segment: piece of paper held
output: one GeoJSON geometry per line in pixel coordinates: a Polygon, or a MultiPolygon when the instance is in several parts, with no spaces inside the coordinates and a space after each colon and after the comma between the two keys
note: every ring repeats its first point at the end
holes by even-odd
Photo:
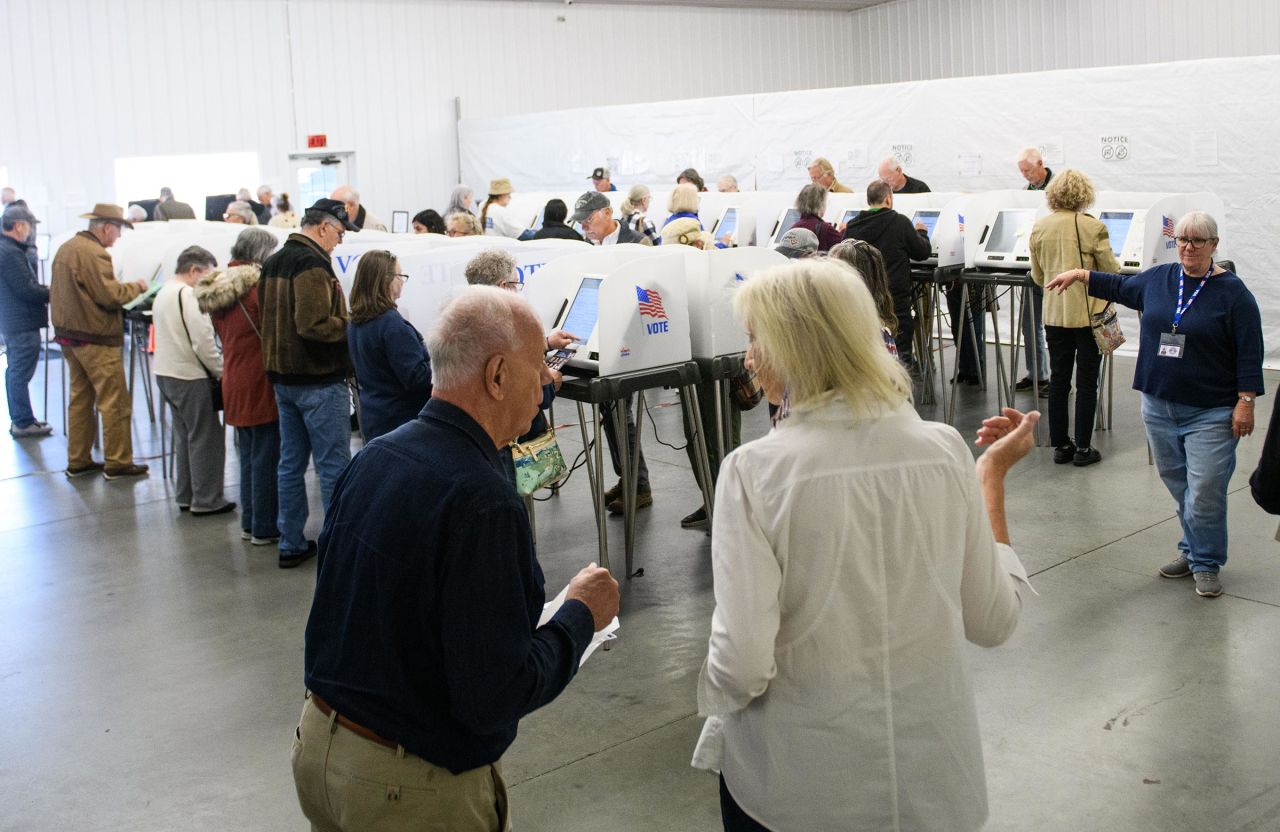
{"type": "MultiPolygon", "coordinates": [[[[615,616],[611,622],[602,630],[595,633],[591,642],[583,654],[579,666],[584,665],[588,658],[604,643],[616,638],[616,633],[620,626],[619,618],[615,616]]],[[[555,598],[545,604],[537,626],[542,627],[551,619],[564,603],[567,594],[568,586],[566,585],[555,598]]]]}

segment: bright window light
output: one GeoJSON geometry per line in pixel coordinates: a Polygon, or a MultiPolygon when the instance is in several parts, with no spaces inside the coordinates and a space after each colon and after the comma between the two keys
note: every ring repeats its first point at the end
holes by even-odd
{"type": "Polygon", "coordinates": [[[171,187],[176,200],[192,205],[198,218],[203,218],[205,198],[212,195],[232,194],[245,187],[253,194],[261,183],[259,157],[256,152],[131,157],[117,158],[114,163],[116,198],[118,204],[125,206],[134,201],[157,198],[161,187],[171,187]]]}

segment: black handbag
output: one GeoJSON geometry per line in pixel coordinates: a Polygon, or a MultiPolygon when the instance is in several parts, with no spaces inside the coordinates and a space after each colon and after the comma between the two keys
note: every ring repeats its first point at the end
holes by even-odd
{"type": "Polygon", "coordinates": [[[209,382],[212,405],[215,412],[220,412],[224,410],[222,391],[222,384],[221,379],[217,377],[203,364],[196,349],[186,322],[182,301],[182,288],[178,294],[178,301],[180,317],[189,342],[197,361],[205,372],[209,382]]]}

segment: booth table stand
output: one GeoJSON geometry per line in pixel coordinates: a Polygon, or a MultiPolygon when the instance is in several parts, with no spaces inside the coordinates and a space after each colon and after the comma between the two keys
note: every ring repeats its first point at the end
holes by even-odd
{"type": "MultiPolygon", "coordinates": [[[[602,376],[586,374],[569,366],[557,397],[577,402],[584,447],[587,451],[586,464],[597,525],[600,566],[610,568],[607,535],[607,512],[604,500],[605,480],[600,408],[610,405],[617,439],[623,489],[625,539],[625,575],[628,579],[644,573],[634,569],[635,505],[641,437],[643,433],[644,392],[651,389],[676,388],[680,390],[686,417],[695,425],[702,424],[694,386],[700,378],[697,364],[693,360],[629,373],[602,376]],[[626,409],[635,398],[636,446],[630,447],[626,425],[626,409]],[[584,404],[590,404],[592,432],[588,433],[584,404]]],[[[705,440],[699,429],[695,437],[695,453],[702,472],[703,496],[710,525],[714,500],[705,440]]]]}
{"type": "Polygon", "coordinates": [[[716,427],[715,446],[717,450],[717,458],[723,460],[726,453],[726,438],[731,432],[731,389],[730,380],[743,370],[745,359],[745,351],[711,358],[696,357],[692,360],[697,364],[701,379],[714,381],[716,385],[716,427]]]}
{"type": "Polygon", "coordinates": [[[150,310],[128,310],[124,316],[129,332],[127,343],[129,352],[128,390],[132,399],[135,389],[135,362],[141,369],[144,394],[150,421],[154,424],[156,420],[153,394],[149,347],[149,341],[152,322],[152,314],[150,310]]]}

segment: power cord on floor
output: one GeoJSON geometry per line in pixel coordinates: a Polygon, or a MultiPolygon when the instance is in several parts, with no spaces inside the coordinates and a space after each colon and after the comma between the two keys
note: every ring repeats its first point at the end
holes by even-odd
{"type": "Polygon", "coordinates": [[[665,446],[674,450],[685,450],[687,447],[687,443],[679,446],[674,445],[663,440],[660,435],[657,427],[650,410],[648,400],[644,401],[645,412],[649,419],[656,441],[665,446]]]}

